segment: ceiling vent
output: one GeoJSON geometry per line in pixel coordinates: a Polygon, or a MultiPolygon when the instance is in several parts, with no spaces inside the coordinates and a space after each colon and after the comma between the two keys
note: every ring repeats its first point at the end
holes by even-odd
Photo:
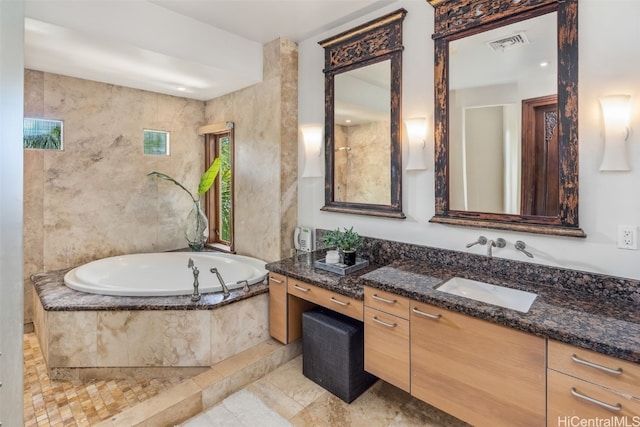
{"type": "Polygon", "coordinates": [[[500,52],[509,49],[522,45],[530,44],[525,34],[526,33],[521,32],[510,36],[499,39],[492,41],[486,43],[492,50],[500,52]]]}

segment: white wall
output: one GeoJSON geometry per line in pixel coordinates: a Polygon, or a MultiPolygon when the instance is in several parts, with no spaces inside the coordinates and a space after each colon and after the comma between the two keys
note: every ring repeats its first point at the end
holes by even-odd
{"type": "Polygon", "coordinates": [[[0,423],[5,426],[23,426],[22,398],[23,394],[22,361],[23,334],[22,246],[22,185],[23,179],[22,142],[23,90],[23,69],[24,65],[23,44],[24,5],[22,1],[0,1],[0,296],[0,383],[0,423]]]}
{"type": "MultiPolygon", "coordinates": [[[[640,193],[637,189],[640,181],[640,104],[637,100],[640,93],[640,43],[640,2],[627,0],[579,0],[579,50],[580,227],[588,234],[585,239],[432,224],[428,222],[434,213],[433,139],[428,140],[428,171],[405,172],[403,178],[403,209],[407,217],[405,221],[319,211],[324,203],[324,178],[299,179],[299,223],[317,228],[331,229],[351,225],[362,235],[475,253],[484,253],[486,247],[476,246],[465,250],[465,244],[476,240],[480,234],[492,239],[503,236],[508,242],[507,248],[493,251],[495,256],[524,261],[530,260],[513,248],[515,240],[524,240],[535,257],[532,262],[640,279],[640,252],[616,249],[617,224],[640,225],[640,193]],[[598,96],[620,92],[633,95],[632,129],[628,147],[633,171],[621,173],[602,173],[598,171],[602,149],[602,140],[598,96]]],[[[408,10],[404,23],[403,84],[403,117],[426,116],[433,122],[433,8],[423,1],[401,0],[390,7],[299,44],[299,123],[323,122],[323,49],[318,45],[318,41],[402,7],[408,10]]]]}

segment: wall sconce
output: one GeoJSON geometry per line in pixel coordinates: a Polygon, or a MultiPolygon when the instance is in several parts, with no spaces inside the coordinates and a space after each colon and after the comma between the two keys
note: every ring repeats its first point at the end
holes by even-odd
{"type": "Polygon", "coordinates": [[[405,170],[423,170],[427,169],[425,157],[427,122],[426,118],[412,118],[405,120],[405,123],[409,144],[408,162],[405,170]]]}
{"type": "Polygon", "coordinates": [[[303,137],[305,153],[305,160],[304,171],[302,175],[303,178],[318,177],[323,176],[323,164],[322,151],[323,129],[321,125],[304,125],[300,127],[303,137]]]}
{"type": "Polygon", "coordinates": [[[626,148],[626,144],[629,134],[629,126],[631,107],[630,102],[631,95],[612,95],[603,97],[599,99],[602,110],[604,126],[604,149],[600,171],[626,171],[630,170],[626,148]]]}

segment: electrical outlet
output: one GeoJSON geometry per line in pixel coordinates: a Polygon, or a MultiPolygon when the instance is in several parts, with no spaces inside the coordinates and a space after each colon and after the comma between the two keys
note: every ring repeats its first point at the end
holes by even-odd
{"type": "Polygon", "coordinates": [[[637,233],[638,226],[623,225],[619,225],[618,227],[617,244],[618,248],[625,249],[638,250],[637,233]]]}

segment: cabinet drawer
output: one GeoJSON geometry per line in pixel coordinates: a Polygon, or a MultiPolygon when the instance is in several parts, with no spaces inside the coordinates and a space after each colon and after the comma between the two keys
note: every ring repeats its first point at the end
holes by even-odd
{"type": "Polygon", "coordinates": [[[611,419],[616,418],[620,421],[626,417],[626,423],[616,424],[611,425],[629,426],[634,425],[634,420],[640,420],[640,400],[607,389],[599,386],[553,370],[548,370],[547,380],[548,384],[548,416],[547,420],[549,426],[570,425],[588,425],[586,424],[578,424],[577,420],[611,419]],[[573,424],[571,423],[572,417],[578,417],[573,419],[573,424]]]}
{"type": "Polygon", "coordinates": [[[411,394],[416,397],[475,426],[544,426],[546,411],[546,344],[544,339],[462,314],[426,304],[412,301],[410,322],[411,394]]]}
{"type": "Polygon", "coordinates": [[[393,315],[405,319],[409,319],[409,299],[392,293],[364,286],[364,305],[393,315]]]}
{"type": "Polygon", "coordinates": [[[289,294],[314,303],[356,319],[362,321],[363,319],[363,302],[304,282],[289,278],[288,281],[288,292],[289,294]]]}
{"type": "Polygon", "coordinates": [[[640,398],[640,365],[588,350],[575,347],[571,345],[550,340],[548,344],[548,368],[578,377],[587,381],[620,391],[640,398]]]}
{"type": "Polygon", "coordinates": [[[365,306],[364,311],[364,366],[365,370],[393,385],[405,391],[410,392],[409,325],[409,321],[365,306]]]}
{"type": "Polygon", "coordinates": [[[269,330],[271,337],[285,344],[288,342],[287,331],[287,277],[275,273],[269,273],[269,330]]]}

